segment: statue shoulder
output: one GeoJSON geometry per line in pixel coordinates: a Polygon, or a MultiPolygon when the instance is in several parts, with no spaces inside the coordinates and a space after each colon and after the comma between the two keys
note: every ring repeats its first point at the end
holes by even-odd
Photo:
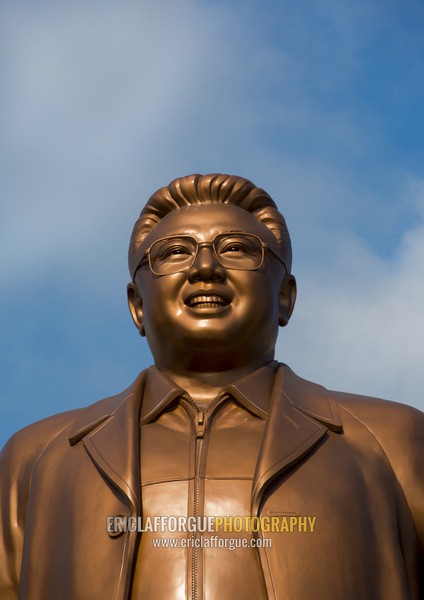
{"type": "Polygon", "coordinates": [[[417,460],[424,451],[424,413],[417,409],[405,404],[377,398],[340,392],[330,392],[336,401],[343,419],[343,415],[349,415],[362,423],[377,440],[384,450],[392,464],[400,464],[416,456],[417,460]]]}
{"type": "Polygon", "coordinates": [[[377,441],[383,450],[404,493],[413,517],[422,546],[424,549],[424,464],[422,458],[424,454],[424,413],[413,407],[400,403],[369,397],[337,392],[330,392],[336,399],[342,418],[348,414],[362,423],[369,431],[377,441]]]}
{"type": "Polygon", "coordinates": [[[7,470],[8,463],[13,463],[13,470],[19,470],[18,467],[31,462],[35,462],[38,458],[55,438],[63,432],[69,429],[84,409],[75,409],[48,417],[27,426],[15,433],[6,443],[0,454],[0,465],[2,471],[7,470]]]}
{"type": "Polygon", "coordinates": [[[342,413],[348,413],[363,423],[376,437],[387,438],[387,443],[406,441],[413,439],[421,439],[424,443],[424,413],[417,409],[406,404],[378,398],[341,392],[332,392],[328,392],[333,395],[342,413]]]}
{"type": "Polygon", "coordinates": [[[0,465],[3,466],[4,462],[12,459],[21,462],[36,460],[38,456],[45,452],[54,440],[61,436],[68,445],[73,430],[80,420],[95,422],[110,415],[132,393],[141,393],[144,380],[144,372],[143,371],[128,388],[122,392],[102,399],[90,405],[53,415],[31,424],[18,431],[8,440],[0,454],[0,465]]]}

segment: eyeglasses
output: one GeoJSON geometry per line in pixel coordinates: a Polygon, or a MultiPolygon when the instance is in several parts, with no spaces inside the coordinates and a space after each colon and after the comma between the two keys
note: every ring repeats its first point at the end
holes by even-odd
{"type": "Polygon", "coordinates": [[[147,258],[151,271],[158,276],[168,275],[189,270],[195,263],[200,247],[211,247],[219,264],[226,269],[243,270],[257,270],[263,265],[266,251],[268,251],[282,263],[287,273],[288,271],[284,261],[264,242],[257,236],[253,234],[236,232],[219,234],[210,242],[199,242],[193,237],[188,235],[170,236],[156,240],[146,251],[135,270],[133,280],[138,269],[145,264],[147,258]]]}

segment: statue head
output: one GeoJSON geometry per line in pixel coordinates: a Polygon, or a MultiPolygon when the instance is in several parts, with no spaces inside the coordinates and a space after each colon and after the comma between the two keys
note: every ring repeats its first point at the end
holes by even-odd
{"type": "Polygon", "coordinates": [[[246,179],[227,175],[214,174],[210,175],[193,175],[177,179],[154,193],[149,199],[133,229],[129,251],[129,267],[132,280],[128,287],[129,306],[134,322],[142,335],[146,335],[157,365],[171,368],[173,363],[184,363],[186,369],[226,369],[250,361],[254,364],[272,360],[279,325],[286,325],[293,310],[296,293],[295,279],[291,274],[291,243],[285,220],[268,194],[246,179]]]}
{"type": "Polygon", "coordinates": [[[235,205],[253,214],[257,220],[263,223],[272,231],[278,242],[281,254],[290,273],[292,262],[292,253],[290,237],[284,217],[278,210],[274,200],[262,189],[257,187],[250,181],[241,177],[222,174],[215,174],[203,175],[195,174],[173,180],[167,187],[162,187],[153,194],[147,202],[134,226],[130,242],[128,257],[130,275],[133,280],[135,270],[142,257],[141,248],[143,241],[153,228],[170,212],[186,206],[215,203],[235,205]]]}

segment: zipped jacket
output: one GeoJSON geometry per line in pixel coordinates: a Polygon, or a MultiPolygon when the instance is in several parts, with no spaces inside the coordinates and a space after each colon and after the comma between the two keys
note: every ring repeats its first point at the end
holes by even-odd
{"type": "MultiPolygon", "coordinates": [[[[315,518],[313,532],[279,531],[265,533],[272,539],[272,546],[257,550],[269,599],[287,600],[423,600],[424,546],[424,415],[412,407],[372,398],[330,391],[295,375],[285,364],[277,372],[262,446],[258,457],[251,495],[251,516],[303,516],[315,518]]],[[[111,516],[142,516],[138,417],[143,399],[145,376],[143,372],[126,391],[89,406],[50,417],[21,430],[10,439],[0,455],[0,599],[5,600],[91,600],[95,599],[130,600],[134,566],[141,535],[138,531],[108,532],[107,519],[111,516]]],[[[240,600],[250,598],[243,586],[243,573],[234,574],[240,579],[240,600]]],[[[187,585],[187,599],[191,588],[187,585]]]]}

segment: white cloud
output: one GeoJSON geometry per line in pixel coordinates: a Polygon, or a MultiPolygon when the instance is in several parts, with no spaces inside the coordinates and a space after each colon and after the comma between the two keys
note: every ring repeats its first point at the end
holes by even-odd
{"type": "MultiPolygon", "coordinates": [[[[382,258],[376,255],[364,241],[338,232],[327,231],[326,235],[334,250],[325,264],[314,265],[315,271],[305,269],[300,277],[300,301],[291,326],[281,333],[278,345],[278,357],[292,364],[304,375],[333,388],[383,397],[411,404],[424,409],[423,377],[424,301],[424,220],[418,217],[415,225],[405,233],[398,249],[390,258],[382,258]]],[[[407,200],[424,207],[423,181],[415,180],[409,183],[407,192],[414,195],[407,200]]]]}
{"type": "Polygon", "coordinates": [[[3,43],[9,48],[2,68],[3,96],[5,170],[0,242],[1,280],[13,285],[16,273],[25,267],[37,277],[57,263],[82,267],[92,270],[106,244],[110,255],[120,255],[127,242],[130,226],[146,195],[178,174],[199,170],[199,160],[216,168],[217,156],[224,162],[236,147],[240,152],[239,131],[248,139],[250,118],[261,119],[246,99],[251,78],[262,70],[263,62],[242,68],[250,40],[243,40],[243,26],[232,23],[233,14],[223,7],[215,11],[187,0],[177,4],[166,0],[145,8],[134,2],[60,5],[41,3],[37,9],[9,10],[3,23],[3,43]]]}
{"type": "Polygon", "coordinates": [[[302,195],[304,185],[318,197],[315,215],[325,214],[325,205],[333,199],[321,189],[336,183],[339,190],[347,187],[334,167],[330,177],[323,176],[324,164],[313,170],[317,157],[304,159],[301,155],[316,152],[314,141],[307,151],[308,139],[326,139],[328,147],[344,145],[357,154],[363,135],[349,114],[328,109],[310,93],[310,83],[333,79],[333,89],[349,76],[359,44],[357,29],[362,11],[354,18],[354,6],[347,2],[343,11],[334,9],[333,2],[316,25],[310,16],[305,22],[302,11],[287,6],[279,15],[279,36],[267,39],[268,12],[195,2],[163,0],[145,7],[132,1],[59,4],[41,1],[36,8],[19,4],[4,11],[2,38],[7,51],[2,70],[6,169],[3,180],[5,203],[2,208],[0,254],[4,262],[0,271],[0,279],[13,284],[14,274],[29,265],[36,277],[56,263],[93,270],[107,239],[109,255],[122,256],[131,223],[144,200],[140,199],[175,176],[189,172],[218,170],[238,172],[277,190],[290,188],[300,207],[305,205],[306,193],[302,195]],[[322,60],[342,38],[331,69],[322,60]],[[280,140],[278,149],[268,142],[271,135],[280,140]],[[292,147],[291,137],[300,138],[300,148],[292,147]],[[328,27],[336,37],[327,36],[328,27]],[[301,40],[312,42],[304,48],[301,40]]]}
{"type": "MultiPolygon", "coordinates": [[[[334,387],[414,402],[422,382],[420,367],[423,291],[419,275],[423,262],[423,229],[421,221],[410,222],[417,212],[424,218],[422,180],[412,179],[407,194],[398,195],[403,169],[410,172],[406,147],[396,146],[406,110],[385,96],[384,107],[375,102],[376,82],[366,74],[390,72],[391,89],[401,88],[404,97],[419,97],[419,68],[399,84],[392,76],[392,62],[382,63],[386,47],[379,37],[381,30],[396,32],[398,61],[414,58],[419,67],[421,37],[416,32],[413,45],[402,44],[410,39],[410,28],[398,27],[393,10],[373,2],[365,8],[352,0],[296,3],[275,1],[263,8],[259,3],[192,0],[147,2],[133,0],[60,3],[49,0],[17,0],[0,7],[1,146],[0,273],[4,357],[24,366],[17,377],[3,360],[3,385],[24,403],[34,375],[26,366],[34,363],[34,352],[40,352],[47,371],[58,353],[62,366],[78,365],[78,387],[93,390],[90,364],[120,364],[119,336],[124,326],[114,320],[114,311],[125,311],[126,249],[131,226],[147,196],[174,177],[192,172],[228,171],[248,177],[271,193],[286,215],[294,238],[295,266],[300,285],[299,303],[293,321],[279,342],[279,356],[308,377],[334,387]],[[384,126],[399,123],[386,154],[384,126]],[[365,55],[370,45],[380,57],[379,61],[365,55]],[[406,161],[398,167],[393,147],[406,161]],[[77,349],[88,347],[87,357],[77,349]]],[[[139,367],[137,355],[131,368],[122,365],[123,372],[139,367]]],[[[398,11],[413,17],[414,7],[398,11]]],[[[35,404],[51,394],[46,388],[35,404]]]]}

